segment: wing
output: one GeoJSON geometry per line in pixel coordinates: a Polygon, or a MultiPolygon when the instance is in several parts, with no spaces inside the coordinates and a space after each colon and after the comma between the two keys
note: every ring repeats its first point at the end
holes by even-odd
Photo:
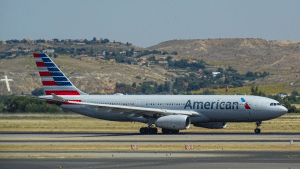
{"type": "Polygon", "coordinates": [[[176,115],[183,115],[194,116],[199,115],[198,113],[194,111],[174,110],[165,109],[151,108],[139,107],[129,106],[115,105],[103,104],[99,104],[84,102],[69,101],[62,98],[54,94],[52,94],[54,100],[60,102],[66,102],[74,104],[86,105],[99,107],[100,108],[104,110],[110,110],[111,113],[119,113],[121,112],[130,115],[139,116],[143,116],[145,115],[150,116],[159,115],[157,116],[176,115]]]}

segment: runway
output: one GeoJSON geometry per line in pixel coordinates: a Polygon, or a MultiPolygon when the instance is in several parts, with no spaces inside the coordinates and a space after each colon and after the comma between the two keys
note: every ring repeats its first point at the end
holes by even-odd
{"type": "Polygon", "coordinates": [[[146,143],[176,143],[180,142],[184,143],[189,142],[210,142],[208,143],[214,142],[218,143],[227,142],[268,142],[287,143],[291,141],[295,143],[300,142],[300,133],[263,133],[259,134],[249,133],[181,133],[173,135],[161,134],[161,133],[153,135],[142,135],[138,133],[81,133],[71,132],[67,133],[61,132],[50,133],[34,132],[23,133],[15,132],[0,132],[0,143],[11,142],[19,143],[22,142],[60,142],[70,142],[68,143],[77,142],[93,142],[106,143],[104,142],[113,143],[125,143],[135,142],[146,143]]]}
{"type": "MultiPolygon", "coordinates": [[[[168,152],[164,152],[164,157],[160,156],[154,157],[143,156],[154,152],[139,153],[135,153],[137,157],[130,156],[130,153],[126,154],[126,152],[119,153],[130,157],[124,158],[118,158],[117,156],[92,158],[38,158],[30,159],[32,158],[24,159],[0,159],[1,169],[20,168],[29,168],[33,169],[46,168],[66,168],[64,169],[73,168],[77,169],[94,168],[113,168],[111,169],[120,168],[124,169],[135,168],[139,168],[148,169],[152,168],[161,169],[166,169],[183,168],[187,169],[202,168],[206,168],[225,169],[223,168],[238,169],[242,168],[245,169],[261,168],[268,169],[296,169],[300,168],[299,152],[200,152],[197,154],[203,154],[203,156],[194,156],[191,154],[196,154],[197,152],[189,153],[185,153],[186,156],[180,157],[176,157],[176,152],[169,154],[168,152]],[[217,155],[215,156],[205,156],[207,154],[217,155]],[[175,155],[175,157],[171,156],[175,155]]],[[[98,152],[85,152],[91,154],[95,154],[98,152]]]]}
{"type": "Polygon", "coordinates": [[[177,135],[155,134],[157,135],[141,135],[137,133],[81,133],[71,132],[67,133],[61,132],[50,133],[36,132],[0,132],[0,147],[2,147],[2,151],[0,151],[0,162],[1,168],[24,168],[25,165],[29,168],[114,168],[162,168],[166,169],[177,168],[271,168],[300,168],[300,155],[299,151],[262,151],[256,151],[254,147],[277,146],[290,147],[299,146],[300,142],[300,133],[263,133],[259,134],[245,133],[181,133],[177,135]],[[209,151],[189,150],[184,150],[184,145],[200,145],[204,147],[223,145],[241,145],[254,148],[246,151],[244,150],[234,151],[229,149],[209,151]],[[158,147],[153,151],[140,151],[130,150],[129,145],[149,146],[158,147]],[[129,150],[110,150],[100,149],[107,146],[114,147],[125,147],[129,150]],[[11,146],[21,147],[21,149],[16,149],[5,152],[5,148],[11,146]],[[171,149],[165,151],[161,148],[171,146],[171,149]],[[53,147],[59,149],[49,150],[44,147],[53,147]],[[39,147],[36,149],[22,149],[30,147],[39,147]],[[90,147],[96,146],[96,149],[87,149],[90,147]],[[67,148],[63,147],[74,146],[67,148]],[[177,146],[180,146],[179,151],[177,146]]]}

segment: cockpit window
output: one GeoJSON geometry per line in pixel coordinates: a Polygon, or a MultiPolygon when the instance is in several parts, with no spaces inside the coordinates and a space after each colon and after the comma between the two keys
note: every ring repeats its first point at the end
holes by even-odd
{"type": "Polygon", "coordinates": [[[277,103],[277,105],[280,105],[280,103],[277,103]]]}
{"type": "Polygon", "coordinates": [[[280,103],[270,103],[270,106],[282,105],[280,103]]]}
{"type": "Polygon", "coordinates": [[[274,104],[275,103],[270,103],[270,106],[273,106],[274,104]]]}

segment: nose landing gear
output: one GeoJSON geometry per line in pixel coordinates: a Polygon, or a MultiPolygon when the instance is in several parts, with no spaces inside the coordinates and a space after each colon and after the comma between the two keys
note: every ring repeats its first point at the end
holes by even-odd
{"type": "Polygon", "coordinates": [[[261,125],[262,121],[257,121],[256,124],[257,126],[255,130],[253,131],[257,134],[259,134],[261,131],[261,129],[257,128],[261,125]]]}

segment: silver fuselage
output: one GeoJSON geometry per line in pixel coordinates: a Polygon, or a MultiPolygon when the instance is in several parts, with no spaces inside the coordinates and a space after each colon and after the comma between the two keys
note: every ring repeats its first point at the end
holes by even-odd
{"type": "MultiPolygon", "coordinates": [[[[264,97],[245,95],[80,95],[78,96],[61,96],[62,98],[70,100],[79,100],[88,103],[103,104],[116,105],[140,107],[152,108],[172,111],[173,110],[193,111],[197,113],[191,116],[191,123],[222,122],[252,122],[268,120],[279,117],[287,112],[287,109],[281,105],[271,106],[270,103],[278,103],[278,101],[264,97]],[[247,102],[248,109],[244,106],[247,102]]],[[[96,107],[98,106],[84,105],[63,104],[61,107],[68,110],[84,115],[100,119],[115,121],[135,121],[144,123],[148,123],[149,117],[129,115],[115,109],[96,107]]]]}

